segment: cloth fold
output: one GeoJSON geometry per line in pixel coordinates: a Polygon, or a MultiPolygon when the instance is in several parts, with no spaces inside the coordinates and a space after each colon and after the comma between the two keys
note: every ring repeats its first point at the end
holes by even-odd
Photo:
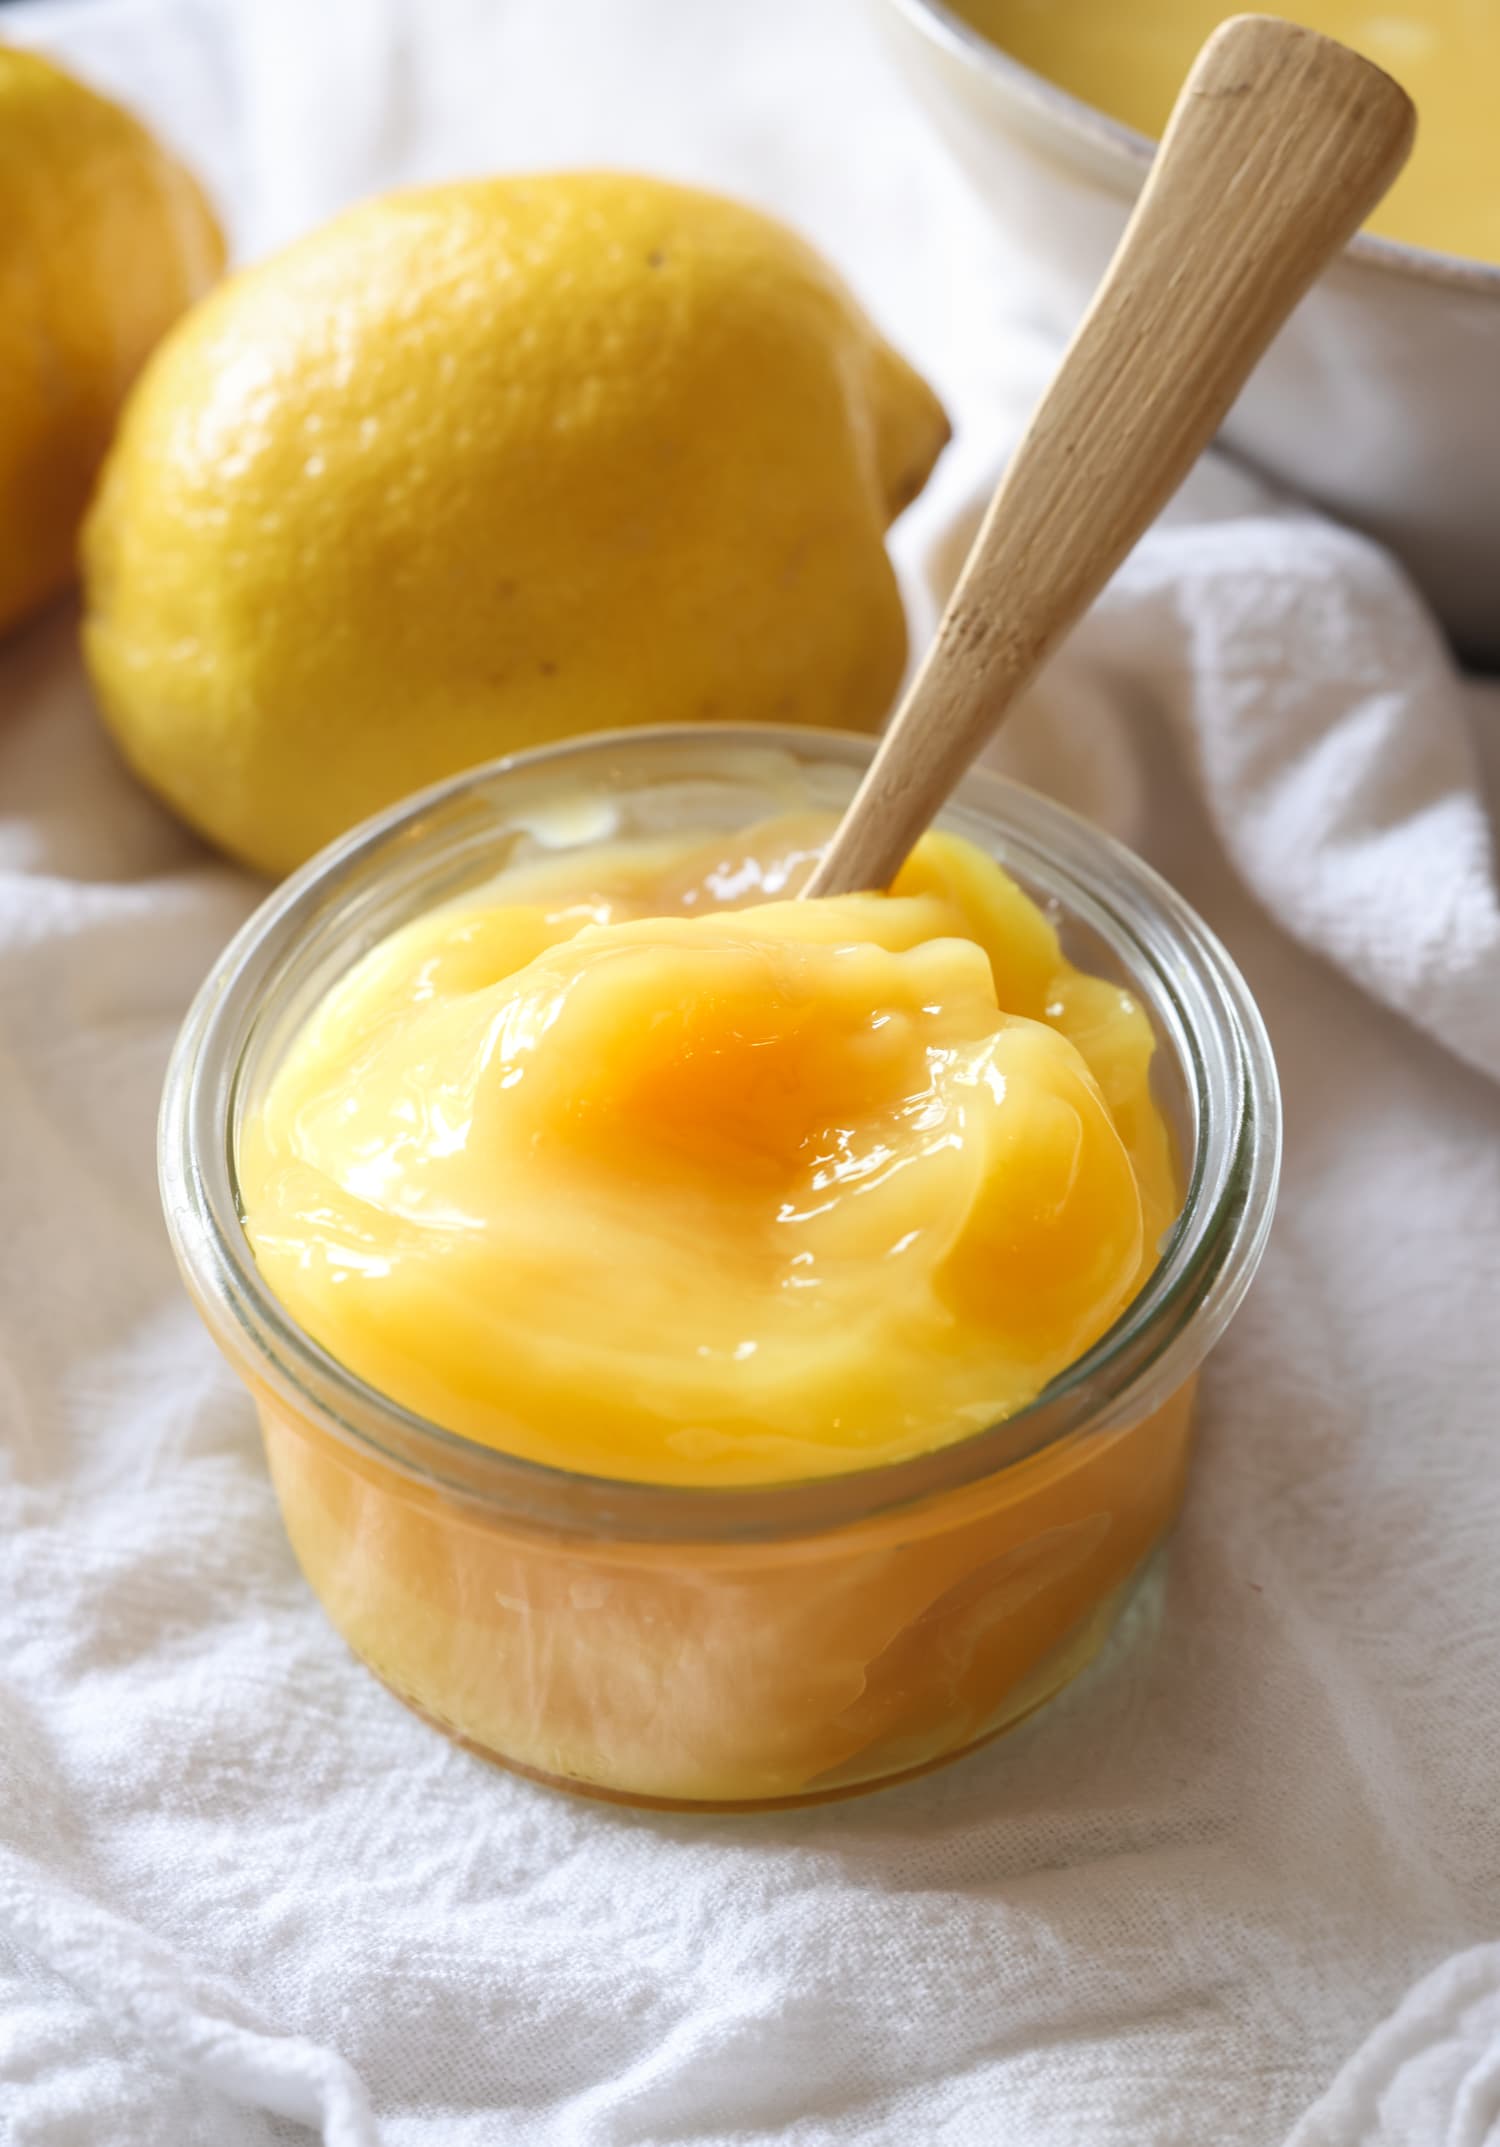
{"type": "MultiPolygon", "coordinates": [[[[170,1038],[201,975],[261,890],[178,830],[119,766],[92,713],[65,604],[0,647],[0,2136],[17,2147],[588,2147],[1000,2147],[1475,2147],[1500,2140],[1499,1482],[1500,914],[1492,821],[1500,688],[1459,677],[1418,599],[1382,553],[1211,459],[1130,562],[997,742],[995,760],[1134,841],[1224,937],[1266,1010],[1287,1096],[1284,1202],[1260,1281],[1204,1375],[1200,1456],[1179,1534],[1098,1667],[1021,1731],[949,1771],[844,1807],[712,1820],[586,1806],[492,1771],[412,1718],[348,1658],[303,1586],[279,1526],[250,1410],[182,1298],[156,1210],[152,1128],[170,1038]]],[[[2,26],[132,100],[204,169],[250,253],[380,186],[462,170],[612,161],[708,180],[787,214],[829,251],[952,406],[958,443],[896,540],[919,636],[1052,353],[1030,325],[1024,277],[878,48],[861,6],[588,0],[16,0],[2,26]]]]}
{"type": "Polygon", "coordinates": [[[1459,678],[1432,617],[1389,555],[1357,534],[1297,513],[1163,527],[1138,548],[1068,653],[1117,696],[1148,691],[1166,708],[1225,853],[1266,910],[1308,947],[1491,1079],[1500,1079],[1500,907],[1493,836],[1474,731],[1500,713],[1500,695],[1459,678]]]}

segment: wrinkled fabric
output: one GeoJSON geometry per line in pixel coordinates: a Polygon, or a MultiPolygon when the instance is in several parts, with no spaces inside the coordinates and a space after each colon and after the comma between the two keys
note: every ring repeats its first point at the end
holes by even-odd
{"type": "MultiPolygon", "coordinates": [[[[1182,1526],[1102,1661],[1060,1701],[1001,1743],[927,1780],[846,1805],[768,1817],[683,1818],[583,1804],[512,1779],[446,1744],[360,1671],[320,1616],[281,1534],[249,1403],[199,1328],[175,1278],[156,1204],[152,1124],[169,1045],[195,986],[262,890],[202,849],[131,783],[96,724],[66,603],[0,645],[0,2133],[23,2147],[753,2147],[999,2147],[1481,2147],[1500,2138],[1500,1473],[1494,1465],[1500,1366],[1500,953],[1493,815],[1500,689],[1459,678],[1419,601],[1380,552],[1209,463],[1007,728],[995,759],[1133,840],[1224,937],[1265,1009],[1286,1090],[1283,1202],[1259,1283],[1205,1374],[1200,1452],[1182,1526]]],[[[958,441],[897,541],[919,634],[1047,363],[1019,272],[849,1],[692,0],[21,0],[2,25],[135,101],[206,174],[249,255],[381,185],[491,167],[618,162],[714,182],[790,215],[825,248],[950,403],[958,441]]]]}

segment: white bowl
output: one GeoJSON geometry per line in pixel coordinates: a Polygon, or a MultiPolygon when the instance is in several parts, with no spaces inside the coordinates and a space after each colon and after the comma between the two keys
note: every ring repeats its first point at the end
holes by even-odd
{"type": "MultiPolygon", "coordinates": [[[[1264,359],[1225,423],[1224,441],[1264,473],[1380,539],[1403,559],[1466,657],[1500,663],[1500,268],[1362,234],[1321,278],[1264,359]]],[[[1114,249],[1151,161],[1155,144],[1018,64],[936,0],[879,0],[878,10],[906,73],[1004,229],[1032,265],[1040,304],[1063,333],[1079,319],[1114,249]]]]}

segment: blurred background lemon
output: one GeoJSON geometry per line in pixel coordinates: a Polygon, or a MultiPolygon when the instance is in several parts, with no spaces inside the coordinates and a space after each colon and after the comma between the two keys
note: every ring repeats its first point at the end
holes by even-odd
{"type": "Polygon", "coordinates": [[[571,174],[444,185],[369,202],[221,287],[167,338],[132,397],[86,533],[86,655],[107,720],[137,773],[209,838],[261,869],[283,872],[371,811],[428,782],[495,754],[603,727],[673,721],[757,719],[871,728],[885,712],[906,658],[904,616],[883,533],[921,487],[948,434],[937,398],[881,338],[836,275],[789,229],[733,201],[638,176],[571,174]]]}
{"type": "Polygon", "coordinates": [[[225,248],[212,212],[192,177],[124,110],[34,54],[0,47],[0,631],[72,579],[79,522],[127,388],[159,337],[221,270],[225,248]]]}

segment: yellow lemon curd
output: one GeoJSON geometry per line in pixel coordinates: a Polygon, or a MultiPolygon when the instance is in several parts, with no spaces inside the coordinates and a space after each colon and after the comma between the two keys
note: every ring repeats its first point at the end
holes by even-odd
{"type": "Polygon", "coordinates": [[[889,895],[744,902],[786,871],[788,840],[768,833],[740,860],[676,849],[515,872],[406,926],[360,961],[303,1030],[241,1143],[240,1180],[252,1246],[272,1288],[314,1337],[379,1391],[468,1438],[571,1471],[670,1483],[763,1484],[896,1461],[990,1424],[1027,1403],[1110,1325],[1137,1289],[1175,1204],[1165,1129],[1148,1093],[1151,1028],[1133,999],[1066,962],[1052,926],[998,865],[956,837],[928,835],[889,895]]]}
{"type": "MultiPolygon", "coordinates": [[[[1500,128],[1496,125],[1495,86],[1500,79],[1500,9],[1490,0],[1424,0],[1422,7],[1369,5],[1367,0],[1309,0],[1276,11],[1357,48],[1400,81],[1415,99],[1421,118],[1412,159],[1370,221],[1371,230],[1408,243],[1500,262],[1500,128]]],[[[1090,104],[1152,137],[1159,136],[1196,50],[1217,24],[1235,11],[1219,0],[970,0],[955,0],[956,10],[1003,50],[1090,104]]]]}
{"type": "MultiPolygon", "coordinates": [[[[719,840],[639,842],[523,863],[398,930],[355,963],[297,1033],[239,1134],[238,1174],[246,1231],[270,1288],[314,1340],[384,1395],[481,1445],[580,1474],[670,1486],[781,1486],[930,1452],[1023,1407],[1112,1324],[1142,1284],[1179,1202],[1171,1142],[1151,1092],[1152,1027],[1129,993],[1068,963],[1052,923],[996,863],[957,837],[926,836],[888,895],[794,901],[826,825],[792,819],[719,840]]],[[[547,1534],[476,1514],[317,1433],[266,1394],[261,1411],[289,1529],[309,1575],[351,1643],[408,1699],[497,1757],[578,1786],[661,1801],[774,1801],[825,1793],[931,1763],[1016,1718],[1086,1659],[1177,1502],[1186,1452],[1187,1396],[1125,1430],[1058,1443],[951,1498],[788,1542],[647,1543],[547,1534]]]]}

